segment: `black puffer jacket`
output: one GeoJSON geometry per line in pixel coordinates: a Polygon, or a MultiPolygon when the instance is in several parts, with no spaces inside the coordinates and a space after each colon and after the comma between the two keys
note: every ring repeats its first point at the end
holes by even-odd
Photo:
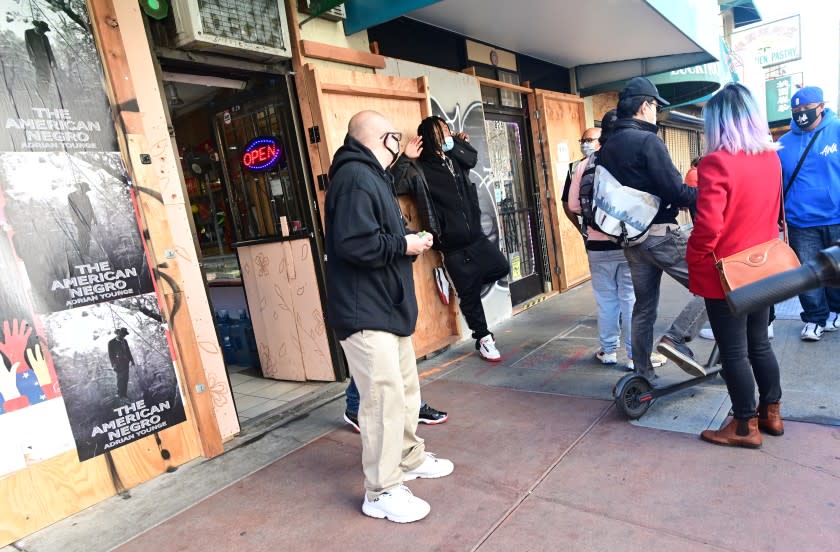
{"type": "Polygon", "coordinates": [[[384,170],[372,152],[358,141],[348,136],[335,155],[330,170],[330,185],[326,195],[327,307],[327,320],[340,340],[360,330],[382,330],[401,336],[410,336],[414,331],[418,313],[413,280],[412,263],[415,257],[406,255],[406,241],[404,237],[408,232],[396,197],[391,174],[384,170]]]}
{"type": "Polygon", "coordinates": [[[656,125],[636,119],[622,119],[617,122],[613,133],[599,151],[599,164],[603,165],[622,185],[638,189],[657,196],[661,199],[659,211],[653,220],[653,224],[676,223],[676,218],[680,207],[694,207],[696,200],[696,189],[685,185],[679,172],[673,163],[663,141],[658,137],[656,125]]]}
{"type": "Polygon", "coordinates": [[[420,195],[427,191],[430,196],[429,208],[424,210],[437,218],[437,224],[430,222],[430,228],[425,228],[434,234],[435,239],[433,248],[445,253],[459,250],[485,237],[481,227],[481,216],[476,188],[469,178],[470,167],[462,164],[447,154],[455,175],[451,173],[446,161],[439,156],[421,156],[415,163],[418,170],[395,171],[398,193],[410,193],[414,196],[420,212],[423,217],[423,205],[428,201],[420,195]],[[439,229],[431,229],[435,225],[439,229]]]}

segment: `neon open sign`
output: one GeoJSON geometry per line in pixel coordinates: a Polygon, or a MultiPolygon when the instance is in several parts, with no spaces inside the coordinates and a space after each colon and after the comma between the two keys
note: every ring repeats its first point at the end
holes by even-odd
{"type": "Polygon", "coordinates": [[[252,140],[243,148],[242,163],[247,169],[254,171],[267,171],[272,169],[283,161],[283,151],[282,146],[276,138],[272,137],[259,137],[252,140]]]}

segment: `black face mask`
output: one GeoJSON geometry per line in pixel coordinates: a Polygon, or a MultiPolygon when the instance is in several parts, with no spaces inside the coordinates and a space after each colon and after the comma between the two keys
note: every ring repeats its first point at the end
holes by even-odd
{"type": "Polygon", "coordinates": [[[818,119],[817,112],[818,107],[816,107],[811,109],[805,110],[794,114],[793,117],[795,123],[800,129],[804,130],[812,125],[818,119]]]}

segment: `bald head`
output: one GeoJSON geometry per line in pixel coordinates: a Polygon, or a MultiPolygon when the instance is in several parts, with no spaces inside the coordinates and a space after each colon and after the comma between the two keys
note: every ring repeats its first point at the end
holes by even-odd
{"type": "Polygon", "coordinates": [[[367,110],[356,113],[348,122],[348,134],[370,150],[380,161],[385,168],[393,161],[392,152],[385,146],[386,140],[389,146],[399,152],[399,143],[391,136],[386,136],[387,133],[397,133],[390,121],[380,113],[372,110],[367,110]]]}
{"type": "Polygon", "coordinates": [[[580,141],[581,147],[581,151],[585,157],[601,148],[598,139],[601,135],[601,128],[593,127],[587,129],[583,134],[580,141]]]}

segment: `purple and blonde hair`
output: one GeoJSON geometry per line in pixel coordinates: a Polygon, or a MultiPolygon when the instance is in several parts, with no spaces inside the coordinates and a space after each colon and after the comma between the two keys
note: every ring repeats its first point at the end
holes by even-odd
{"type": "Polygon", "coordinates": [[[754,154],[778,149],[778,144],[772,142],[768,124],[752,95],[746,87],[737,83],[728,83],[711,98],[703,109],[705,145],[706,154],[723,149],[734,154],[740,152],[754,154]]]}

